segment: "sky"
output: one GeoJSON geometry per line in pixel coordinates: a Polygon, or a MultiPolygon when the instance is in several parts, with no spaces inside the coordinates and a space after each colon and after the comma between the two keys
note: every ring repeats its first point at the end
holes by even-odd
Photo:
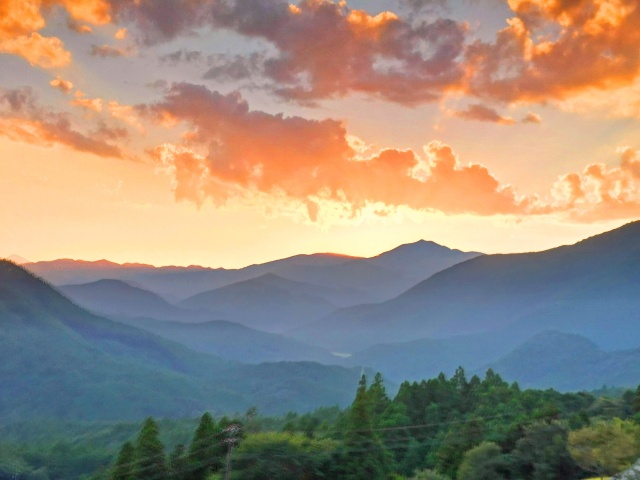
{"type": "Polygon", "coordinates": [[[302,253],[331,252],[367,257],[424,238],[450,247],[488,253],[534,251],[572,243],[640,218],[640,6],[636,0],[300,0],[0,0],[0,234],[0,257],[16,254],[33,261],[67,258],[174,265],[238,267],[302,253]]]}

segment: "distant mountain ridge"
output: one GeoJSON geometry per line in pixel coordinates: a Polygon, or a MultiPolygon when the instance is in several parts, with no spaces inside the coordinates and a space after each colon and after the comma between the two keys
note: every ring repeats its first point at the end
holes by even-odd
{"type": "Polygon", "coordinates": [[[320,298],[312,296],[316,289],[329,293],[335,293],[328,289],[285,279],[272,274],[266,274],[260,277],[196,296],[195,306],[183,308],[169,303],[158,295],[119,280],[100,280],[88,284],[61,286],[56,288],[78,305],[90,311],[129,325],[141,328],[182,344],[193,350],[247,363],[283,361],[317,361],[324,364],[337,364],[339,359],[324,349],[301,343],[289,338],[266,332],[276,330],[279,323],[284,322],[287,327],[293,322],[306,322],[336,308],[320,298]],[[267,331],[250,328],[241,324],[242,319],[267,331]],[[211,310],[204,309],[208,301],[213,305],[211,310]],[[196,303],[199,297],[204,297],[203,304],[196,303]],[[244,300],[251,296],[251,303],[244,300]]]}
{"type": "Polygon", "coordinates": [[[319,290],[329,288],[335,291],[324,300],[344,306],[391,298],[442,269],[479,255],[475,252],[462,252],[425,241],[400,246],[390,251],[371,258],[362,258],[333,254],[299,255],[239,269],[216,269],[196,266],[184,267],[155,267],[143,264],[118,264],[104,260],[95,262],[79,261],[66,259],[28,264],[28,269],[55,285],[85,284],[102,279],[116,279],[135,284],[172,301],[185,299],[200,293],[261,276],[269,273],[294,281],[316,285],[319,290]],[[342,289],[341,295],[336,295],[335,289],[342,289]]]}
{"type": "MultiPolygon", "coordinates": [[[[104,262],[94,265],[64,261],[47,264],[29,264],[26,268],[43,269],[51,279],[104,274],[126,278],[58,288],[77,303],[180,343],[194,350],[247,362],[270,360],[303,360],[352,366],[351,370],[306,363],[291,363],[243,366],[218,359],[208,369],[216,373],[218,384],[230,403],[245,404],[257,390],[271,392],[263,402],[285,408],[274,399],[282,392],[253,376],[258,372],[288,372],[305,385],[305,394],[339,397],[330,385],[319,385],[320,378],[332,381],[334,375],[344,383],[360,366],[372,367],[393,381],[414,380],[436,376],[441,370],[450,375],[458,365],[473,373],[482,373],[490,367],[524,386],[569,390],[598,388],[603,384],[628,386],[640,383],[640,329],[638,322],[640,302],[640,222],[634,222],[617,229],[568,245],[533,253],[488,255],[457,251],[426,241],[403,245],[375,257],[365,259],[322,254],[297,256],[237,270],[120,265],[104,262]],[[177,298],[189,290],[198,292],[176,303],[162,298],[148,285],[165,290],[166,297],[177,298]],[[177,324],[187,311],[198,324],[177,324]],[[352,354],[350,358],[336,359],[329,351],[352,354]]],[[[36,319],[48,319],[51,314],[27,297],[17,283],[11,294],[29,308],[36,308],[36,319]]],[[[168,361],[161,354],[162,368],[170,373],[199,379],[202,373],[175,371],[181,361],[168,361]]],[[[151,358],[163,348],[155,348],[155,352],[122,350],[139,362],[138,354],[151,358]]],[[[193,352],[184,351],[177,358],[192,358],[193,352]]],[[[4,311],[0,288],[0,320],[4,311]]],[[[290,402],[301,402],[303,397],[294,395],[290,402]]]]}
{"type": "Polygon", "coordinates": [[[599,345],[611,349],[631,348],[640,344],[640,330],[637,326],[637,314],[640,306],[640,222],[634,222],[616,230],[599,235],[572,245],[535,253],[500,255],[485,255],[457,264],[426,279],[396,298],[382,303],[356,306],[339,310],[320,320],[291,333],[295,338],[340,351],[353,352],[381,343],[408,341],[418,338],[441,338],[500,330],[523,339],[545,330],[554,329],[578,334],[597,341],[599,345]]]}
{"type": "Polygon", "coordinates": [[[151,317],[160,320],[169,320],[183,322],[212,320],[212,318],[202,313],[180,308],[168,302],[163,298],[149,291],[120,280],[108,279],[102,279],[87,284],[71,285],[63,285],[56,288],[80,306],[92,312],[111,317],[117,316],[138,317],[151,317]]]}
{"type": "MultiPolygon", "coordinates": [[[[640,348],[618,351],[609,353],[602,350],[593,342],[581,336],[553,331],[546,331],[535,336],[502,358],[490,364],[490,367],[499,372],[506,380],[517,380],[523,388],[553,388],[563,391],[593,390],[604,385],[635,387],[640,380],[640,348]]],[[[480,374],[487,368],[479,370],[480,374]]]]}
{"type": "Polygon", "coordinates": [[[361,372],[359,368],[350,369],[307,362],[265,363],[260,365],[245,365],[198,353],[147,332],[90,314],[71,302],[51,287],[20,267],[8,261],[0,261],[0,411],[0,421],[42,418],[73,418],[77,420],[115,419],[138,419],[148,416],[195,416],[206,410],[219,413],[242,411],[253,404],[266,413],[283,413],[290,410],[305,411],[325,405],[349,403],[361,372]]]}
{"type": "MultiPolygon", "coordinates": [[[[295,289],[297,282],[287,280],[272,274],[243,281],[198,294],[179,303],[182,308],[208,310],[213,318],[228,319],[242,324],[246,326],[274,333],[278,333],[315,320],[337,308],[321,297],[302,292],[298,293],[292,293],[291,289],[295,289]]],[[[301,289],[305,285],[299,284],[301,289]]]]}

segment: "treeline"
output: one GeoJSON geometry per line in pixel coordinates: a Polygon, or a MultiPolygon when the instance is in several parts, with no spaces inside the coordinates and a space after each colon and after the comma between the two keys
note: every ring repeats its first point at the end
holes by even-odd
{"type": "MultiPolygon", "coordinates": [[[[326,408],[302,415],[291,413],[282,418],[262,418],[253,409],[239,419],[214,419],[210,414],[204,414],[187,440],[166,447],[161,440],[161,426],[152,418],[147,419],[137,434],[121,445],[119,453],[89,478],[97,480],[179,480],[250,479],[307,480],[323,479],[368,480],[484,480],[530,480],[575,479],[615,473],[631,465],[640,455],[640,389],[626,392],[619,398],[596,397],[586,393],[560,393],[553,390],[521,390],[517,383],[508,384],[490,369],[482,380],[475,375],[469,380],[461,368],[450,379],[442,375],[430,380],[403,384],[393,399],[387,395],[382,378],[377,374],[371,383],[362,377],[352,405],[345,410],[326,408]]],[[[48,476],[6,476],[1,478],[67,480],[80,477],[60,477],[48,470],[48,476]]]]}

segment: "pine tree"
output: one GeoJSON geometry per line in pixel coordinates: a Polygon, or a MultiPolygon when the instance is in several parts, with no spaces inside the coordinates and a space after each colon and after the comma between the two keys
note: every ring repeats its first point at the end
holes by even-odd
{"type": "Polygon", "coordinates": [[[343,460],[343,473],[339,478],[347,480],[359,480],[363,479],[372,480],[384,479],[386,475],[386,465],[384,447],[378,435],[372,428],[371,403],[367,393],[366,376],[362,375],[355,399],[348,413],[348,430],[345,436],[345,452],[343,460]]]}
{"type": "Polygon", "coordinates": [[[386,393],[382,377],[380,373],[376,373],[374,380],[368,389],[367,394],[368,401],[371,407],[370,411],[372,416],[372,423],[377,427],[382,416],[385,411],[389,406],[391,402],[386,393]]]}
{"type": "Polygon", "coordinates": [[[191,443],[188,456],[191,470],[190,480],[203,480],[210,474],[218,470],[222,467],[225,448],[220,427],[216,425],[212,417],[209,413],[202,414],[202,416],[191,443]]]}
{"type": "Polygon", "coordinates": [[[120,451],[114,467],[110,476],[111,480],[134,480],[135,453],[135,449],[132,443],[127,441],[122,447],[120,451]]]}
{"type": "Polygon", "coordinates": [[[188,480],[190,477],[190,472],[191,470],[186,452],[186,447],[182,444],[178,444],[170,455],[169,464],[170,478],[173,480],[188,480]]]}
{"type": "Polygon", "coordinates": [[[134,471],[136,480],[144,480],[148,479],[159,480],[169,478],[164,451],[164,446],[159,438],[158,427],[154,419],[150,417],[145,420],[135,446],[135,467],[134,471]]]}

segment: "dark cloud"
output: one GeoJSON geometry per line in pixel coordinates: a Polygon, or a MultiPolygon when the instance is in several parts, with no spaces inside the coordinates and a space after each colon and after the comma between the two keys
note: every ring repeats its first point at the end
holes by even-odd
{"type": "Polygon", "coordinates": [[[439,99],[443,91],[460,83],[465,72],[459,62],[464,49],[466,26],[450,20],[440,19],[413,25],[387,11],[374,17],[363,11],[351,10],[342,5],[325,0],[305,0],[295,6],[276,0],[249,1],[238,0],[230,5],[217,4],[216,20],[220,25],[247,36],[262,38],[274,45],[279,53],[265,62],[265,74],[277,85],[275,92],[283,98],[305,102],[359,92],[406,104],[415,104],[439,99]]]}
{"type": "Polygon", "coordinates": [[[447,0],[399,0],[400,5],[404,7],[409,9],[414,12],[420,12],[425,11],[430,12],[438,10],[442,10],[447,8],[449,1],[447,0]]]}
{"type": "MultiPolygon", "coordinates": [[[[277,54],[264,61],[264,74],[273,84],[272,90],[282,97],[290,100],[306,102],[354,93],[362,93],[405,104],[415,104],[437,100],[446,89],[459,87],[464,75],[464,69],[460,62],[463,53],[467,28],[465,24],[443,19],[413,24],[388,11],[372,17],[365,11],[349,9],[345,4],[328,0],[304,0],[295,5],[282,0],[210,0],[202,1],[176,0],[138,1],[112,0],[114,14],[118,19],[135,23],[143,43],[154,43],[168,41],[178,36],[195,34],[199,28],[229,29],[244,36],[262,39],[276,48],[277,54]]],[[[209,69],[207,77],[237,78],[250,73],[255,65],[251,57],[246,58],[232,57],[228,67],[218,63],[209,69]]],[[[186,54],[182,52],[166,57],[167,61],[182,61],[186,54]]]]}
{"type": "Polygon", "coordinates": [[[197,62],[204,58],[203,52],[192,50],[181,49],[167,54],[161,55],[158,59],[161,64],[167,64],[175,66],[181,63],[190,63],[197,62]]]}
{"type": "Polygon", "coordinates": [[[113,15],[119,22],[132,23],[138,25],[138,35],[141,42],[148,45],[169,41],[179,36],[196,34],[197,29],[212,25],[212,10],[215,0],[110,0],[113,15]]]}
{"type": "Polygon", "coordinates": [[[94,131],[92,132],[92,136],[102,139],[106,141],[118,141],[129,138],[130,135],[128,130],[126,128],[109,126],[105,123],[100,121],[94,131]]]}
{"type": "Polygon", "coordinates": [[[97,56],[103,58],[113,58],[122,57],[128,55],[129,51],[125,49],[116,46],[106,45],[101,45],[101,46],[94,44],[91,48],[89,53],[93,56],[97,56]]]}
{"type": "Polygon", "coordinates": [[[265,54],[255,53],[247,56],[237,55],[232,56],[226,55],[212,55],[207,58],[207,63],[209,67],[202,78],[208,79],[229,80],[240,80],[249,78],[262,71],[265,59],[265,54]]]}
{"type": "Polygon", "coordinates": [[[77,21],[70,17],[67,21],[67,27],[69,30],[79,34],[91,34],[93,30],[89,25],[84,24],[77,21]]]}
{"type": "Polygon", "coordinates": [[[146,84],[146,87],[162,91],[166,91],[168,89],[169,85],[167,81],[163,79],[158,79],[150,83],[146,84]]]}

